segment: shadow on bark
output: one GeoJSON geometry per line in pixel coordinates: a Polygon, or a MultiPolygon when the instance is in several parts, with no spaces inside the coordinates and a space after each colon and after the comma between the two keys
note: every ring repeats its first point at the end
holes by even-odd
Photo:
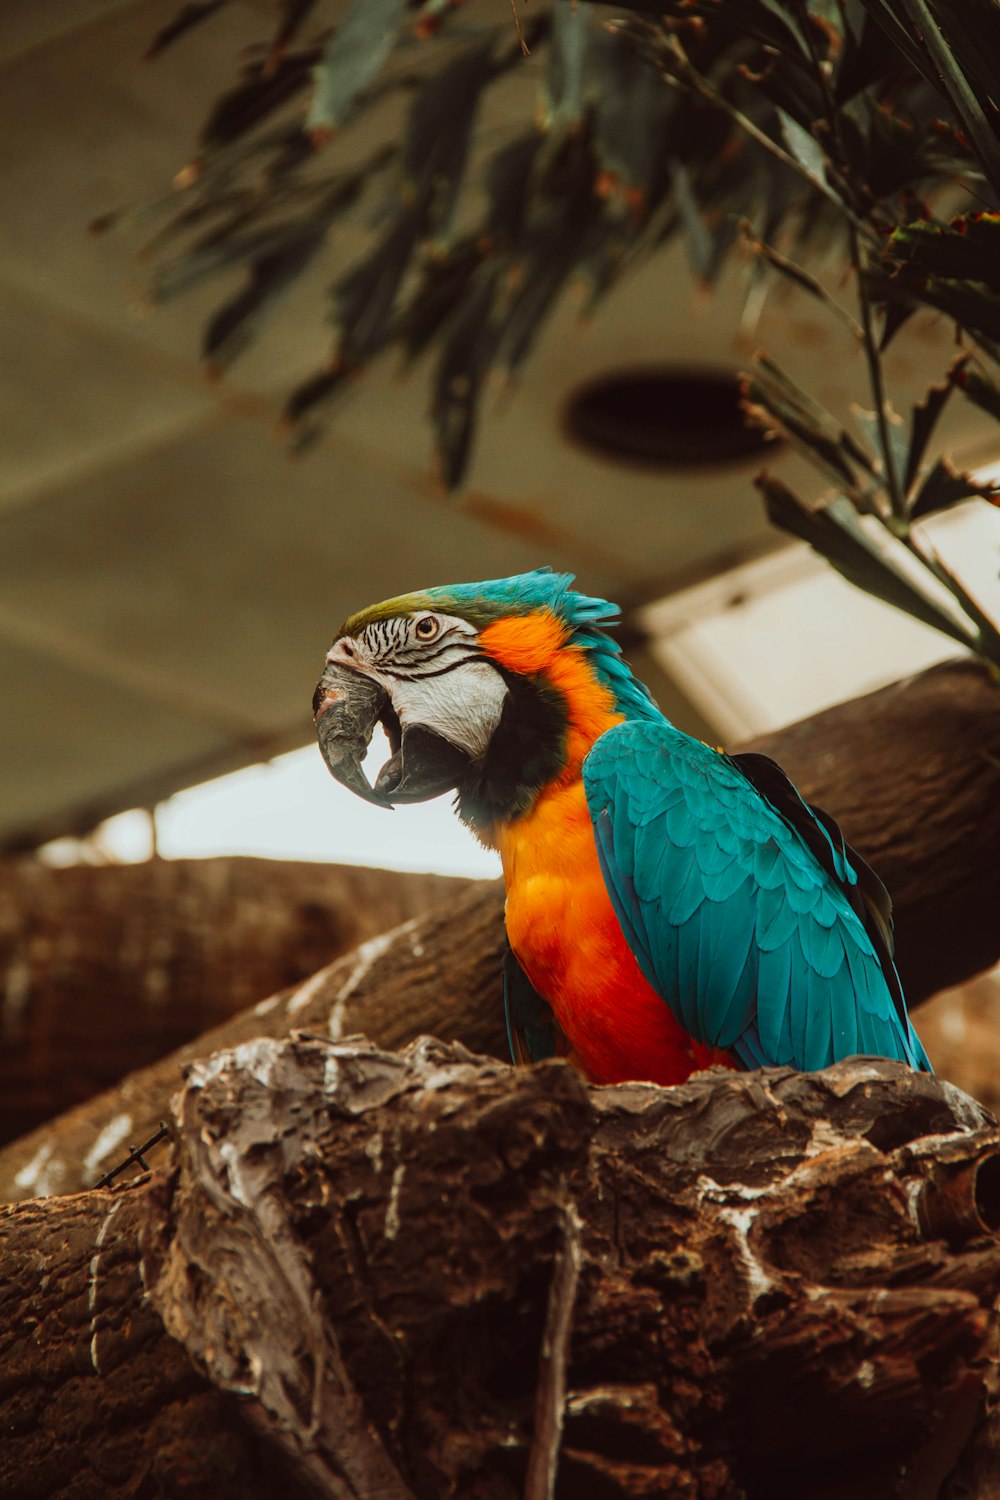
{"type": "Polygon", "coordinates": [[[949,1497],[987,1491],[962,1486],[997,1481],[986,1406],[995,1364],[1000,1263],[1000,1131],[973,1102],[950,1086],[892,1063],[850,1060],[820,1074],[711,1072],[669,1091],[642,1084],[593,1090],[562,1062],[523,1072],[426,1039],[401,1054],[302,1034],[250,1042],[193,1067],[177,1105],[175,1167],[132,1188],[8,1207],[0,1220],[6,1281],[0,1416],[11,1436],[0,1449],[0,1488],[8,1496],[119,1494],[98,1475],[129,1477],[128,1493],[361,1497],[604,1500],[659,1496],[949,1497]],[[64,1478],[39,1490],[40,1465],[64,1478]]]}

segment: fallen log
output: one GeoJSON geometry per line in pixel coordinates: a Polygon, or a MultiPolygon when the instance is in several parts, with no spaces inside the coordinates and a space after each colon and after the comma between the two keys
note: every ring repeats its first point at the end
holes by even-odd
{"type": "Polygon", "coordinates": [[[219,858],[54,869],[32,859],[0,860],[0,1142],[9,1140],[104,1089],[277,989],[297,982],[375,934],[408,919],[468,888],[470,882],[427,875],[289,861],[219,858]]]}
{"type": "Polygon", "coordinates": [[[14,1500],[135,1494],[318,1495],[342,1500],[464,1497],[541,1500],[811,1496],[824,1500],[958,1500],[973,1473],[987,1494],[1000,1478],[983,1392],[996,1375],[1000,1265],[1000,1131],[957,1089],[894,1064],[850,1061],[820,1074],[711,1072],[669,1091],[642,1084],[592,1090],[562,1062],[520,1072],[427,1039],[398,1056],[369,1045],[302,1036],[252,1041],[193,1066],[175,1112],[176,1167],[135,1186],[0,1210],[0,1423],[0,1492],[14,1500]]]}
{"type": "Polygon", "coordinates": [[[502,948],[502,891],[493,881],[453,902],[377,937],[302,982],[268,998],[147,1068],[136,1070],[115,1087],[0,1149],[0,1202],[74,1191],[94,1185],[134,1145],[145,1140],[167,1114],[187,1063],[226,1047],[261,1036],[281,1036],[298,1027],[337,1037],[362,1031],[387,1046],[400,1046],[436,1025],[478,1050],[505,1056],[506,1039],[498,988],[502,948]]]}
{"type": "MultiPolygon", "coordinates": [[[[786,766],[804,794],[838,816],[848,837],[882,874],[896,901],[899,962],[911,1004],[986,967],[1000,956],[1000,859],[1000,696],[983,668],[958,662],[834,708],[748,746],[771,755],[786,766]]],[[[425,1031],[501,1057],[507,1055],[500,994],[502,891],[492,884],[372,942],[298,986],[275,995],[110,1090],[0,1151],[0,1201],[89,1187],[134,1143],[152,1132],[179,1084],[182,1064],[253,1036],[278,1036],[300,1027],[337,1038],[359,1031],[384,1046],[398,1047],[425,1031]]]]}

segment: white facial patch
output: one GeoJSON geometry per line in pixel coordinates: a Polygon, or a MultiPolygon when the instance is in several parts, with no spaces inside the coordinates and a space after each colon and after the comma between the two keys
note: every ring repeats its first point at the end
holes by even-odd
{"type": "Polygon", "coordinates": [[[485,754],[499,721],[509,689],[494,665],[479,653],[477,628],[464,619],[428,610],[371,621],[356,636],[336,641],[326,660],[370,675],[386,689],[402,726],[421,725],[435,732],[476,760],[485,754]]]}
{"type": "Polygon", "coordinates": [[[484,755],[499,722],[508,690],[504,680],[491,664],[484,660],[463,662],[442,675],[401,679],[384,679],[383,684],[389,690],[393,705],[402,725],[421,725],[437,733],[476,760],[484,755]]]}

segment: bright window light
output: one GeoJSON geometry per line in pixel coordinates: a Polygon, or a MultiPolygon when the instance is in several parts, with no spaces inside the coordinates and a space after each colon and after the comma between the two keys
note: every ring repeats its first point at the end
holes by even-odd
{"type": "MultiPolygon", "coordinates": [[[[332,779],[315,745],[180,792],[158,806],[155,813],[157,852],[167,858],[237,855],[309,860],[487,878],[500,874],[499,857],[480,846],[453,813],[449,796],[389,812],[363,802],[332,779]]],[[[61,838],[40,851],[49,864],[67,864],[89,859],[129,862],[147,859],[152,851],[152,824],[146,812],[132,811],[108,820],[85,842],[61,838]]],[[[390,753],[384,735],[377,729],[365,766],[371,778],[390,753]]]]}
{"type": "MultiPolygon", "coordinates": [[[[796,544],[647,607],[641,617],[663,666],[728,743],[763,733],[951,657],[960,650],[954,642],[850,586],[805,545],[796,544]]],[[[314,745],[178,793],[155,809],[156,851],[168,858],[240,855],[311,860],[484,877],[499,875],[498,856],[482,848],[453,815],[450,796],[388,812],[365,803],[334,782],[314,745]]],[[[1000,512],[981,502],[970,502],[924,524],[936,547],[988,613],[1000,621],[1000,512]]],[[[108,820],[86,840],[59,839],[39,852],[49,863],[140,861],[153,850],[153,819],[137,809],[108,820]]],[[[385,737],[377,731],[365,766],[371,778],[389,754],[385,737]]]]}
{"type": "MultiPolygon", "coordinates": [[[[649,606],[641,615],[654,655],[725,741],[734,742],[775,729],[962,653],[958,643],[850,585],[806,545],[797,543],[649,606]]],[[[922,523],[924,532],[986,613],[1000,621],[1000,511],[974,500],[922,523]]]]}

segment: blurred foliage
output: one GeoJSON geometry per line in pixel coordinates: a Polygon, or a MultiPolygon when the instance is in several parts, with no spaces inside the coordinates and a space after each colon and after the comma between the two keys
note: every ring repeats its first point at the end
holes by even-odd
{"type": "MultiPolygon", "coordinates": [[[[289,395],[284,419],[294,445],[305,446],[321,432],[346,381],[393,347],[407,365],[431,358],[432,418],[444,482],[455,487],[466,471],[485,376],[516,377],[567,283],[584,284],[584,312],[591,312],[619,279],[677,234],[683,237],[694,275],[710,285],[738,242],[752,251],[747,294],[771,277],[792,282],[845,322],[867,358],[871,408],[851,433],[764,356],[746,380],[747,414],[805,453],[830,487],[819,503],[808,504],[766,473],[758,481],[773,521],[819,549],[846,577],[949,634],[1000,669],[1000,634],[927,541],[918,521],[984,489],[953,471],[932,442],[942,410],[957,393],[1000,420],[1000,4],[984,0],[625,0],[616,10],[563,0],[519,12],[450,0],[352,0],[334,28],[325,0],[277,0],[275,33],[243,61],[239,78],[210,108],[195,157],[152,211],[164,220],[148,247],[151,300],[164,302],[235,267],[244,283],[219,306],[204,330],[203,357],[221,371],[243,352],[306,269],[329,252],[330,233],[350,218],[370,236],[362,255],[329,287],[330,360],[289,395]],[[882,355],[912,315],[931,307],[953,321],[962,352],[904,421],[887,401],[882,355]],[[813,251],[840,247],[857,307],[844,309],[807,264],[813,251]],[[495,86],[526,67],[537,86],[533,120],[493,106],[495,86]],[[402,119],[380,145],[358,156],[358,132],[396,108],[402,119]]],[[[150,46],[157,53],[214,16],[229,0],[186,4],[150,46]]]]}

